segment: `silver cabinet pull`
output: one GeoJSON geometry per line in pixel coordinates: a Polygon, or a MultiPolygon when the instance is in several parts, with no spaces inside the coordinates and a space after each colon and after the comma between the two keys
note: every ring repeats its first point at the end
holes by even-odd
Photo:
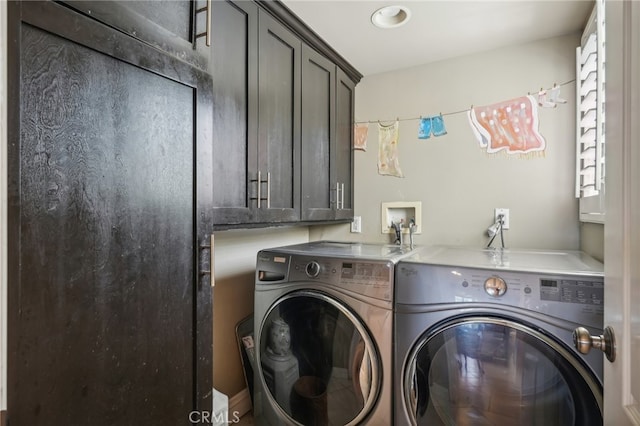
{"type": "Polygon", "coordinates": [[[257,208],[260,209],[261,207],[261,202],[262,198],[261,193],[261,188],[262,182],[261,175],[261,171],[258,171],[257,178],[257,208]]]}
{"type": "Polygon", "coordinates": [[[251,182],[257,182],[257,197],[249,198],[252,200],[256,200],[258,209],[262,208],[262,201],[266,201],[266,207],[270,209],[270,195],[271,173],[267,171],[267,179],[262,181],[262,174],[260,170],[258,170],[257,175],[257,179],[251,179],[251,182]],[[266,198],[262,196],[262,184],[266,183],[267,187],[266,189],[267,191],[266,198]]]}
{"type": "Polygon", "coordinates": [[[196,40],[201,37],[205,37],[206,46],[211,46],[211,31],[212,11],[211,13],[212,0],[207,0],[207,6],[200,8],[196,10],[196,16],[201,13],[206,11],[206,28],[205,32],[202,32],[195,35],[196,40]]]}
{"type": "Polygon", "coordinates": [[[573,333],[573,339],[574,345],[579,352],[586,355],[592,348],[599,349],[604,352],[607,358],[610,362],[614,362],[616,358],[616,346],[614,330],[608,326],[604,330],[604,334],[599,336],[591,336],[588,330],[583,327],[576,328],[573,333]]]}
{"type": "Polygon", "coordinates": [[[339,210],[344,209],[344,183],[336,182],[336,210],[339,210]]]}
{"type": "Polygon", "coordinates": [[[266,182],[267,186],[267,195],[266,199],[267,205],[267,209],[270,209],[270,196],[271,192],[270,188],[271,180],[271,173],[269,172],[267,172],[267,178],[266,182]]]}
{"type": "Polygon", "coordinates": [[[261,198],[262,200],[261,193],[261,186],[262,182],[261,177],[261,171],[257,171],[257,179],[251,179],[250,182],[256,182],[257,184],[257,195],[258,196],[249,198],[252,200],[256,200],[257,202],[257,208],[260,209],[261,207],[261,198]]]}

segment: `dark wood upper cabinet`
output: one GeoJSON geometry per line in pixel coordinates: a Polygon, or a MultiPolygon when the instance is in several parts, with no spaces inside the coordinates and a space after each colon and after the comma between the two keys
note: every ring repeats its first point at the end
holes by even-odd
{"type": "Polygon", "coordinates": [[[336,180],[340,186],[340,201],[337,207],[335,217],[337,220],[346,219],[352,219],[354,214],[354,208],[353,204],[354,194],[354,116],[355,90],[355,82],[338,66],[336,74],[336,132],[335,155],[333,158],[336,175],[336,180]]]}
{"type": "Polygon", "coordinates": [[[350,75],[341,68],[347,63],[326,46],[279,2],[225,1],[213,2],[212,51],[210,62],[214,85],[213,151],[214,159],[212,198],[213,219],[216,228],[267,226],[282,223],[315,223],[350,219],[353,215],[353,101],[355,82],[362,76],[346,65],[350,75]]]}
{"type": "Polygon", "coordinates": [[[206,38],[204,34],[211,30],[211,21],[207,19],[210,12],[206,9],[215,0],[121,0],[113,1],[91,0],[66,0],[62,3],[75,10],[166,52],[201,69],[205,69],[208,64],[209,48],[206,44],[206,38]]]}
{"type": "Polygon", "coordinates": [[[252,181],[257,175],[258,165],[257,161],[258,139],[257,126],[258,100],[258,6],[252,1],[226,1],[217,1],[213,4],[212,49],[210,70],[212,70],[214,99],[213,106],[213,166],[212,207],[213,217],[216,224],[246,224],[256,221],[257,201],[251,199],[257,191],[257,183],[252,181]]]}
{"type": "Polygon", "coordinates": [[[340,200],[340,184],[337,180],[335,162],[331,160],[336,154],[335,115],[336,111],[335,104],[336,65],[305,44],[303,51],[302,76],[302,141],[302,219],[310,221],[324,220],[331,220],[335,218],[335,212],[340,200]]]}
{"type": "Polygon", "coordinates": [[[299,194],[300,118],[300,80],[301,42],[291,32],[251,1],[220,1],[213,4],[213,42],[211,60],[214,87],[213,146],[214,157],[212,201],[213,216],[216,226],[263,225],[274,223],[294,223],[300,220],[299,194]]]}
{"type": "Polygon", "coordinates": [[[306,45],[303,51],[302,120],[302,219],[308,221],[350,220],[353,216],[353,160],[354,82],[335,64],[306,45]]]}
{"type": "Polygon", "coordinates": [[[282,222],[294,222],[300,220],[300,151],[301,57],[302,43],[295,35],[267,13],[260,9],[259,18],[259,53],[258,90],[258,170],[254,176],[258,189],[254,194],[258,205],[257,214],[258,221],[267,223],[282,222]]]}
{"type": "Polygon", "coordinates": [[[192,410],[212,410],[212,294],[209,278],[198,273],[201,259],[208,257],[200,249],[211,231],[211,80],[206,73],[155,48],[54,2],[8,2],[9,53],[8,236],[8,304],[7,389],[8,425],[188,425],[192,410]]]}

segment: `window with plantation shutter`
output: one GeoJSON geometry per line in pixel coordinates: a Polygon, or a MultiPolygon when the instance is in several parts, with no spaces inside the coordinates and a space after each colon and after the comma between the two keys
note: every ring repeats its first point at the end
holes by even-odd
{"type": "Polygon", "coordinates": [[[604,223],[605,161],[605,89],[605,62],[604,0],[597,0],[594,10],[590,17],[582,38],[581,46],[576,49],[576,110],[577,114],[576,137],[576,195],[580,200],[580,221],[604,223]]]}

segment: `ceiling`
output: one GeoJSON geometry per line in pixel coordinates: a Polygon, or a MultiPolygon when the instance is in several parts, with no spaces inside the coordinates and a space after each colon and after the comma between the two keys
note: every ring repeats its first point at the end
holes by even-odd
{"type": "Polygon", "coordinates": [[[284,4],[361,73],[366,76],[420,65],[460,56],[567,34],[583,29],[594,5],[593,0],[507,0],[497,1],[475,0],[469,1],[447,0],[410,1],[404,0],[373,1],[365,0],[281,0],[284,4]],[[371,25],[371,16],[377,9],[390,5],[403,5],[411,10],[410,20],[403,26],[390,29],[381,29],[371,25]]]}

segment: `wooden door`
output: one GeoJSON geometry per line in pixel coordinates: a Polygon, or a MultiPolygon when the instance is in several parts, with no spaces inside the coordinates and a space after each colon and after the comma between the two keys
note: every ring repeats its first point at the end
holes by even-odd
{"type": "Polygon", "coordinates": [[[338,66],[337,70],[336,97],[336,144],[334,162],[335,160],[336,179],[340,186],[340,203],[336,212],[336,219],[352,219],[354,214],[353,200],[354,196],[354,115],[355,89],[355,83],[338,66]]]}
{"type": "Polygon", "coordinates": [[[640,43],[640,4],[633,1],[619,2],[606,2],[606,108],[606,171],[605,266],[605,326],[613,327],[617,342],[615,362],[604,361],[604,424],[619,426],[630,424],[640,424],[640,313],[640,191],[640,119],[640,43]]]}
{"type": "Polygon", "coordinates": [[[302,59],[302,105],[301,130],[302,174],[301,178],[302,200],[302,220],[315,221],[330,220],[334,218],[336,205],[339,195],[339,190],[332,158],[335,154],[335,64],[304,44],[302,59]]]}
{"type": "Polygon", "coordinates": [[[258,36],[258,7],[255,3],[247,1],[218,1],[213,4],[213,42],[211,60],[214,93],[213,138],[214,165],[213,170],[213,216],[216,225],[246,224],[253,222],[257,203],[257,182],[253,182],[257,169],[257,120],[258,36]]]}
{"type": "Polygon", "coordinates": [[[207,178],[207,149],[194,165],[196,150],[207,139],[206,128],[195,127],[207,111],[206,77],[186,64],[52,2],[9,3],[9,105],[8,306],[8,418],[11,425],[187,425],[192,410],[211,410],[211,292],[208,283],[198,281],[197,248],[206,231],[207,217],[195,214],[207,200],[195,187],[195,181],[207,178]]]}
{"type": "Polygon", "coordinates": [[[291,32],[264,11],[260,10],[259,17],[258,131],[258,169],[253,178],[257,180],[260,173],[260,208],[257,214],[257,221],[265,223],[280,222],[294,222],[300,220],[300,135],[301,41],[291,32]]]}

